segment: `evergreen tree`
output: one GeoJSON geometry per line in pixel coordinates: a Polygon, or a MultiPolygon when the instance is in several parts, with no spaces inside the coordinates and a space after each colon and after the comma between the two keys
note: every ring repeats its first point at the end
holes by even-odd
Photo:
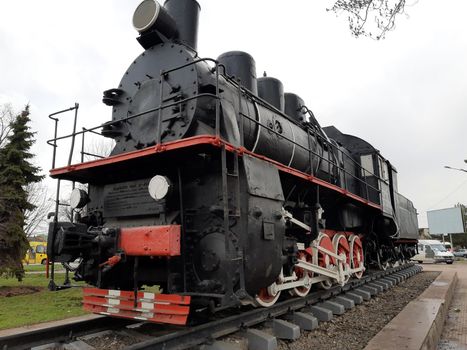
{"type": "Polygon", "coordinates": [[[11,125],[11,132],[4,147],[0,149],[0,275],[14,276],[20,280],[24,274],[22,261],[29,247],[29,244],[24,231],[25,219],[25,211],[34,209],[34,205],[28,202],[27,185],[33,183],[41,181],[43,176],[39,175],[40,168],[33,166],[30,161],[35,156],[29,151],[34,142],[34,133],[30,131],[28,124],[30,120],[29,115],[29,106],[26,106],[24,111],[14,119],[11,125]]]}

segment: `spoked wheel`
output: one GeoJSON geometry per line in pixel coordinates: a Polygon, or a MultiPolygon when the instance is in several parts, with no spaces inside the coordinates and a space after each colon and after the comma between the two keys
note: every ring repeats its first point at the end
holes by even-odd
{"type": "MultiPolygon", "coordinates": [[[[349,240],[350,244],[350,258],[352,270],[353,269],[359,268],[359,267],[364,265],[364,259],[363,246],[360,238],[356,235],[352,235],[349,240]]],[[[362,278],[364,272],[363,270],[361,271],[353,273],[355,277],[359,279],[362,278]]]]}
{"type": "Polygon", "coordinates": [[[350,269],[350,248],[347,240],[345,236],[341,234],[338,234],[333,237],[333,241],[334,251],[337,255],[342,256],[340,255],[345,255],[345,261],[343,262],[339,260],[337,262],[338,266],[341,267],[345,274],[344,280],[340,282],[344,285],[350,278],[350,273],[348,273],[350,269]]]}
{"type": "MultiPolygon", "coordinates": [[[[304,281],[305,285],[303,286],[294,288],[290,290],[290,294],[294,296],[304,297],[310,292],[312,284],[311,283],[311,278],[313,277],[313,273],[304,269],[299,267],[295,267],[294,271],[298,279],[297,281],[304,281]]],[[[304,251],[299,251],[298,256],[298,260],[304,261],[312,264],[312,256],[304,251]]]]}
{"type": "MultiPolygon", "coordinates": [[[[318,249],[317,256],[317,263],[320,267],[329,268],[335,266],[335,258],[319,250],[318,249]]],[[[334,252],[334,248],[331,239],[326,235],[321,233],[317,239],[317,245],[331,252],[334,252]]],[[[331,279],[326,280],[319,283],[323,289],[327,289],[331,288],[333,283],[331,279]]]]}
{"type": "Polygon", "coordinates": [[[269,307],[275,304],[279,298],[281,294],[281,291],[275,291],[277,284],[275,281],[273,284],[266,288],[262,288],[255,297],[255,302],[256,302],[258,306],[267,307],[269,307]]]}

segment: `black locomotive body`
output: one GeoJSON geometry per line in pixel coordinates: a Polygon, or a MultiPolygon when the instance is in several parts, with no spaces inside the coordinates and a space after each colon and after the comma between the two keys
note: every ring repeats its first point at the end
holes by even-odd
{"type": "MultiPolygon", "coordinates": [[[[214,60],[199,58],[196,49],[199,4],[194,0],[168,0],[163,7],[153,0],[144,0],[135,12],[133,22],[140,35],[138,39],[145,50],[126,71],[118,87],[104,92],[104,103],[112,107],[112,121],[102,126],[102,135],[116,140],[111,156],[103,159],[51,170],[52,177],[87,184],[87,189],[74,189],[71,200],[76,216],[75,223],[54,221],[50,226],[48,251],[53,261],[66,263],[81,259],[74,278],[96,286],[85,297],[85,306],[97,312],[132,318],[140,310],[136,306],[140,291],[146,286],[159,285],[164,295],[181,297],[173,303],[183,306],[188,299],[192,308],[209,308],[214,311],[243,304],[273,305],[283,290],[300,297],[308,294],[315,283],[326,289],[334,283],[345,283],[350,277],[359,278],[369,266],[383,268],[408,260],[414,253],[418,235],[416,211],[410,201],[397,192],[397,171],[374,147],[360,138],[342,133],[334,127],[322,128],[298,95],[284,92],[280,80],[268,77],[256,78],[255,62],[251,56],[242,52],[229,52],[214,60]],[[112,307],[98,300],[101,293],[125,295],[135,303],[135,308],[112,307]]],[[[152,309],[150,320],[157,322],[184,323],[187,317],[178,318],[166,311],[166,318],[152,309]]]]}

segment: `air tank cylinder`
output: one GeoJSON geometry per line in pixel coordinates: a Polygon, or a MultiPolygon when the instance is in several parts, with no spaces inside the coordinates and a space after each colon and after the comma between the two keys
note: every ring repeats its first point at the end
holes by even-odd
{"type": "Polygon", "coordinates": [[[299,122],[301,122],[305,121],[305,116],[304,112],[303,107],[305,104],[302,98],[301,98],[297,95],[293,93],[285,93],[285,99],[284,97],[285,103],[285,114],[286,114],[291,117],[295,120],[299,122]]]}
{"type": "Polygon", "coordinates": [[[281,81],[275,78],[269,77],[262,77],[257,80],[258,92],[259,97],[263,99],[276,108],[282,112],[284,112],[284,90],[283,85],[281,81]]]}
{"type": "Polygon", "coordinates": [[[177,25],[179,35],[178,37],[180,41],[195,50],[197,49],[198,25],[200,6],[196,0],[167,0],[164,4],[164,6],[167,11],[175,21],[177,25]]]}
{"type": "MultiPolygon", "coordinates": [[[[232,77],[240,82],[240,84],[254,94],[257,95],[257,89],[256,66],[255,62],[252,56],[246,52],[236,51],[231,51],[222,54],[217,59],[219,63],[225,66],[225,72],[227,75],[232,77]]],[[[221,72],[223,72],[221,67],[221,72]]]]}

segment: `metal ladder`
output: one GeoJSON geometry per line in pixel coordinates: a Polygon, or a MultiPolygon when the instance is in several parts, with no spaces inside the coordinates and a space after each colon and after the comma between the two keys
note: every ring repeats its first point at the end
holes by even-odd
{"type": "Polygon", "coordinates": [[[236,297],[233,288],[233,283],[231,278],[227,278],[226,288],[227,292],[226,297],[233,301],[238,298],[246,296],[244,276],[243,255],[243,249],[236,250],[231,241],[230,237],[231,233],[230,228],[230,222],[231,218],[241,219],[240,179],[239,168],[239,156],[237,152],[233,152],[232,168],[230,173],[227,160],[227,151],[224,144],[221,149],[222,184],[223,212],[223,223],[225,235],[225,244],[226,258],[228,262],[229,270],[232,270],[235,263],[240,262],[238,272],[239,276],[240,288],[237,292],[236,297]],[[234,208],[230,208],[229,201],[229,179],[233,179],[234,204],[234,208]]]}

